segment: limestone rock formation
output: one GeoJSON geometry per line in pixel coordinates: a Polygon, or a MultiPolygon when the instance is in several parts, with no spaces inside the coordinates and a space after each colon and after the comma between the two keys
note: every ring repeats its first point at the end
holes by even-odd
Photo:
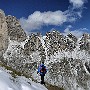
{"type": "MultiPolygon", "coordinates": [[[[1,10],[0,11],[0,53],[2,53],[7,49],[8,45],[8,33],[6,20],[4,12],[1,10]]],[[[3,54],[0,55],[1,57],[2,55],[3,54]]]]}
{"type": "Polygon", "coordinates": [[[5,17],[7,18],[6,19],[8,30],[8,35],[10,36],[10,40],[23,41],[26,39],[26,34],[23,29],[22,29],[18,19],[16,17],[9,15],[5,17]]]}
{"type": "Polygon", "coordinates": [[[46,34],[45,45],[47,48],[47,53],[49,56],[52,55],[56,52],[58,52],[58,50],[61,51],[59,50],[63,51],[61,50],[69,51],[73,51],[76,45],[77,39],[74,35],[70,34],[69,34],[66,36],[65,36],[59,32],[54,30],[55,31],[49,32],[46,34]]]}
{"type": "Polygon", "coordinates": [[[29,36],[29,38],[28,42],[24,45],[24,49],[25,53],[26,54],[30,55],[31,53],[37,51],[35,50],[39,49],[39,47],[41,43],[40,39],[36,36],[38,35],[32,34],[33,35],[29,36]]]}
{"type": "Polygon", "coordinates": [[[41,60],[44,60],[46,56],[45,55],[45,50],[42,45],[40,36],[37,34],[38,35],[34,34],[31,34],[31,36],[29,36],[29,40],[28,41],[24,46],[24,54],[27,55],[31,55],[32,53],[37,51],[37,53],[38,51],[41,58],[41,60]]]}
{"type": "Polygon", "coordinates": [[[85,33],[86,34],[83,34],[80,44],[80,48],[81,50],[85,50],[90,52],[90,35],[85,33]]]}

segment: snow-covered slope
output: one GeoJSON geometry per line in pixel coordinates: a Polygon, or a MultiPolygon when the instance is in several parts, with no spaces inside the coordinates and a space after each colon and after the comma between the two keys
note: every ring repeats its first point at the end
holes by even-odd
{"type": "Polygon", "coordinates": [[[31,80],[24,77],[20,77],[14,78],[7,72],[9,71],[4,70],[1,66],[0,69],[0,90],[47,90],[44,86],[38,83],[36,83],[32,81],[31,80]]]}

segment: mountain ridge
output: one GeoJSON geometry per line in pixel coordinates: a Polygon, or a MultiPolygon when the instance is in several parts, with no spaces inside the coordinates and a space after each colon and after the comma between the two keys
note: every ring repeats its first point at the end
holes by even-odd
{"type": "MultiPolygon", "coordinates": [[[[5,32],[6,29],[7,31],[5,37],[7,41],[7,44],[3,43],[5,45],[4,52],[1,46],[0,53],[2,52],[1,57],[3,57],[3,63],[4,61],[6,65],[11,67],[16,70],[28,74],[26,75],[31,76],[38,81],[40,80],[40,77],[38,77],[36,72],[37,72],[38,65],[43,61],[44,61],[48,69],[48,71],[45,77],[45,81],[53,85],[55,85],[59,87],[63,87],[66,90],[89,90],[90,82],[89,84],[90,78],[90,66],[89,68],[90,62],[90,34],[86,33],[80,38],[75,37],[75,36],[70,33],[66,36],[65,36],[61,33],[58,31],[54,30],[46,33],[46,36],[42,36],[41,34],[33,34],[33,33],[29,36],[27,36],[25,32],[22,28],[19,22],[15,17],[11,16],[7,16],[5,17],[2,12],[0,12],[3,17],[5,18],[6,18],[5,23],[6,23],[5,25],[7,26],[5,30],[3,30],[5,32]]],[[[0,34],[2,34],[2,28],[1,30],[0,28],[0,34]]],[[[0,25],[2,25],[2,22],[0,22],[0,25]]],[[[0,17],[0,21],[2,18],[2,17],[0,17]]],[[[1,36],[0,39],[1,41],[1,36]]]]}

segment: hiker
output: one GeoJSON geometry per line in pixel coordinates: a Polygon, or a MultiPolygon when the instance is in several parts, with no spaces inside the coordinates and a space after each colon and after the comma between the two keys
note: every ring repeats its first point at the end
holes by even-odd
{"type": "Polygon", "coordinates": [[[42,62],[42,63],[38,68],[37,75],[39,73],[41,77],[41,84],[45,84],[44,79],[44,77],[47,71],[46,66],[45,67],[44,62],[42,62]]]}

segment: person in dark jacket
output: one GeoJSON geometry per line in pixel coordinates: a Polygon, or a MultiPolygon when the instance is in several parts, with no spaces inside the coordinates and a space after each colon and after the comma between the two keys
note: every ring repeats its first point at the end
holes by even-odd
{"type": "Polygon", "coordinates": [[[42,63],[38,68],[37,74],[38,73],[39,73],[41,77],[41,84],[45,84],[44,79],[44,77],[47,72],[46,65],[45,67],[44,62],[42,62],[42,63]]]}

